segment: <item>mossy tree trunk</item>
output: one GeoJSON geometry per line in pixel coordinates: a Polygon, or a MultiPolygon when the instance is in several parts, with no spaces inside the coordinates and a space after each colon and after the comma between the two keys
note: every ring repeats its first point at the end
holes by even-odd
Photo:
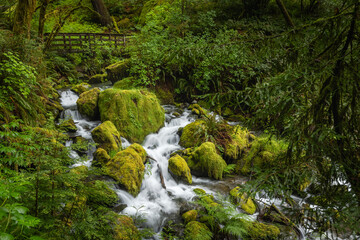
{"type": "Polygon", "coordinates": [[[32,17],[36,7],[36,0],[19,0],[17,5],[16,8],[14,17],[13,28],[14,33],[19,34],[26,34],[29,39],[30,37],[31,23],[32,17]]]}
{"type": "Polygon", "coordinates": [[[91,2],[95,11],[99,14],[99,19],[100,23],[104,26],[107,26],[112,24],[112,21],[110,15],[106,6],[105,5],[103,0],[91,0],[91,2]]]}
{"type": "Polygon", "coordinates": [[[46,20],[45,18],[46,10],[50,0],[40,0],[40,10],[39,21],[38,36],[41,41],[43,41],[43,36],[45,21],[46,20]]]}

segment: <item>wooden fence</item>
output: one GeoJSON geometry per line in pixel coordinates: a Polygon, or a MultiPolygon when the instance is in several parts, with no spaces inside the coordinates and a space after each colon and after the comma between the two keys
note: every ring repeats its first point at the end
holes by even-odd
{"type": "MultiPolygon", "coordinates": [[[[54,38],[51,43],[50,50],[53,50],[61,52],[70,53],[79,52],[92,51],[99,47],[106,46],[117,48],[123,47],[127,44],[131,37],[129,36],[118,34],[91,33],[58,33],[54,38]]],[[[49,34],[44,34],[45,38],[49,36],[49,34]]]]}

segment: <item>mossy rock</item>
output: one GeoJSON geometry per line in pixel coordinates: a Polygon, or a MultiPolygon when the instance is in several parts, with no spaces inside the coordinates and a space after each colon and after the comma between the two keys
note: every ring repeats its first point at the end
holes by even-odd
{"type": "Polygon", "coordinates": [[[124,90],[135,89],[137,88],[135,84],[134,83],[134,78],[132,77],[128,77],[123,79],[122,79],[116,82],[113,86],[114,89],[122,89],[124,90]]]}
{"type": "Polygon", "coordinates": [[[169,171],[174,177],[186,182],[190,184],[192,183],[192,177],[190,172],[190,168],[188,166],[186,162],[181,156],[177,155],[175,155],[169,159],[168,166],[169,171]]]}
{"type": "Polygon", "coordinates": [[[97,143],[99,148],[103,148],[105,150],[109,153],[113,152],[117,152],[120,150],[121,146],[121,140],[120,135],[115,126],[111,121],[106,121],[101,124],[95,128],[94,128],[92,132],[91,132],[93,140],[97,143]]]}
{"type": "Polygon", "coordinates": [[[81,136],[78,136],[73,139],[74,144],[72,144],[72,149],[79,153],[80,154],[86,154],[88,152],[89,146],[89,140],[88,140],[81,136]]]}
{"type": "Polygon", "coordinates": [[[144,163],[146,160],[146,153],[142,146],[135,143],[130,146],[124,150],[119,152],[106,164],[105,169],[106,174],[115,179],[118,184],[123,187],[131,194],[135,196],[139,193],[145,169],[144,163]]]}
{"type": "Polygon", "coordinates": [[[191,170],[192,174],[199,176],[205,176],[219,180],[222,179],[223,172],[227,165],[223,158],[216,152],[216,149],[214,144],[210,142],[205,142],[193,151],[191,157],[189,158],[188,165],[191,170]]]}
{"type": "Polygon", "coordinates": [[[129,59],[125,59],[125,60],[120,61],[109,66],[105,68],[107,75],[107,79],[113,83],[114,83],[124,78],[130,77],[129,76],[128,70],[129,66],[129,59]]]}
{"type": "Polygon", "coordinates": [[[240,206],[246,213],[251,215],[255,213],[256,211],[256,206],[253,201],[252,198],[248,197],[247,197],[245,193],[239,193],[240,187],[236,187],[230,191],[230,198],[233,203],[240,206]]]}
{"type": "Polygon", "coordinates": [[[288,144],[281,140],[277,140],[266,135],[263,135],[256,138],[252,143],[250,149],[239,162],[240,170],[242,174],[247,175],[250,173],[252,167],[265,169],[270,168],[278,164],[282,163],[275,161],[280,154],[286,153],[287,148],[288,144]]]}
{"type": "Polygon", "coordinates": [[[78,84],[72,87],[71,90],[79,94],[80,94],[89,90],[92,87],[89,84],[85,83],[82,83],[78,84]]]}
{"type": "Polygon", "coordinates": [[[224,158],[229,162],[236,162],[236,160],[240,159],[248,149],[252,140],[256,137],[249,133],[249,131],[245,128],[238,126],[234,126],[230,128],[229,133],[231,140],[225,145],[224,158]]]}
{"type": "Polygon", "coordinates": [[[186,224],[192,221],[195,221],[197,217],[198,213],[198,211],[196,210],[192,210],[185,212],[182,216],[183,219],[185,224],[186,224]]]}
{"type": "Polygon", "coordinates": [[[196,221],[192,221],[188,223],[187,222],[184,233],[184,239],[187,240],[211,240],[213,235],[213,234],[205,224],[196,221]]]}
{"type": "Polygon", "coordinates": [[[145,90],[130,90],[108,89],[100,93],[99,102],[99,107],[101,119],[103,121],[109,120],[113,122],[120,134],[131,142],[141,143],[148,134],[159,131],[158,130],[163,126],[165,118],[164,110],[159,103],[155,95],[145,90]]]}
{"type": "Polygon", "coordinates": [[[113,228],[114,234],[113,239],[116,240],[140,240],[141,236],[140,232],[135,225],[132,218],[128,216],[124,215],[120,215],[116,217],[116,220],[113,228]]]}
{"type": "Polygon", "coordinates": [[[76,132],[77,130],[77,128],[73,119],[68,119],[63,121],[58,125],[58,127],[59,129],[65,132],[76,132]]]}
{"type": "Polygon", "coordinates": [[[206,193],[206,191],[200,188],[195,188],[197,189],[193,189],[194,193],[195,193],[199,196],[205,195],[206,193]]]}
{"type": "Polygon", "coordinates": [[[77,106],[80,113],[88,117],[92,120],[100,119],[99,118],[98,100],[99,98],[100,90],[99,88],[95,88],[93,89],[82,93],[77,101],[77,106]]]}
{"type": "Polygon", "coordinates": [[[167,88],[166,88],[165,84],[164,84],[160,86],[156,85],[155,88],[155,93],[157,97],[162,105],[169,105],[169,104],[173,105],[175,102],[173,93],[174,92],[167,88]]]}
{"type": "Polygon", "coordinates": [[[102,73],[104,74],[98,74],[91,76],[88,82],[91,84],[96,84],[103,83],[107,81],[107,73],[102,73]]]}
{"type": "Polygon", "coordinates": [[[266,224],[258,222],[251,222],[244,220],[240,220],[242,225],[244,225],[247,233],[242,236],[244,240],[274,240],[279,239],[280,231],[280,229],[274,225],[266,224]]]}
{"type": "Polygon", "coordinates": [[[88,190],[87,193],[87,204],[92,207],[104,206],[105,207],[111,207],[115,206],[118,201],[118,197],[115,191],[110,188],[107,183],[99,180],[95,180],[87,183],[88,190]]]}
{"type": "Polygon", "coordinates": [[[205,122],[204,120],[196,120],[196,121],[189,124],[185,126],[183,130],[181,135],[179,144],[183,147],[185,148],[189,148],[198,146],[204,141],[205,122]]]}
{"type": "Polygon", "coordinates": [[[192,104],[187,108],[192,111],[193,114],[200,116],[205,116],[207,115],[207,111],[205,110],[201,107],[200,106],[199,104],[192,104]]]}
{"type": "Polygon", "coordinates": [[[92,165],[100,167],[101,166],[105,166],[111,159],[111,158],[108,154],[106,150],[102,148],[98,148],[93,155],[94,157],[94,159],[92,165]]]}

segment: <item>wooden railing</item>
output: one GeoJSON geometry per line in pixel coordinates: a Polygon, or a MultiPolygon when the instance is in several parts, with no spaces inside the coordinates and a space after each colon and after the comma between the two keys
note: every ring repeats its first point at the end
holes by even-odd
{"type": "MultiPolygon", "coordinates": [[[[98,47],[107,46],[117,48],[123,47],[127,44],[131,37],[129,36],[118,34],[91,33],[90,33],[58,33],[53,39],[50,46],[50,50],[59,51],[69,53],[79,52],[92,51],[98,47]]],[[[49,34],[44,34],[45,38],[49,36],[49,34]]]]}

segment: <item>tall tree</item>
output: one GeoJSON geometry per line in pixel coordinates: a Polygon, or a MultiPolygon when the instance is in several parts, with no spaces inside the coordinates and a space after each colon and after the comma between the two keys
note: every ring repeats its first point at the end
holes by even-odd
{"type": "Polygon", "coordinates": [[[91,0],[91,2],[95,11],[98,13],[99,20],[102,25],[105,26],[111,25],[112,22],[111,19],[109,12],[106,6],[105,5],[103,0],[91,0]]]}
{"type": "Polygon", "coordinates": [[[14,20],[13,31],[17,34],[26,34],[29,39],[30,37],[31,23],[32,17],[36,7],[36,0],[19,0],[15,11],[14,20]]]}

